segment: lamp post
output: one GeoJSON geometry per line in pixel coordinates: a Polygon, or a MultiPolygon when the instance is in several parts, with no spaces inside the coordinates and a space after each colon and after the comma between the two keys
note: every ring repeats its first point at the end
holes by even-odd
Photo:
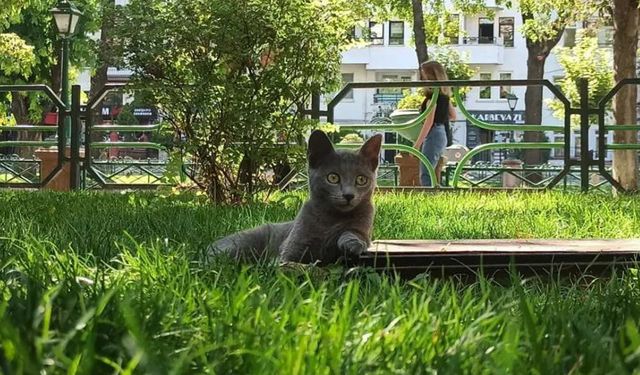
{"type": "Polygon", "coordinates": [[[511,93],[507,95],[507,99],[508,105],[511,111],[513,112],[515,110],[519,98],[514,94],[511,94],[511,93]]]}
{"type": "MultiPolygon", "coordinates": [[[[507,99],[508,105],[512,113],[515,109],[519,98],[514,94],[510,93],[508,94],[507,95],[507,99]]],[[[514,131],[510,131],[509,138],[510,136],[509,143],[513,143],[515,141],[514,136],[514,131]]],[[[507,158],[513,158],[514,151],[510,148],[510,152],[508,152],[507,158]]]]}
{"type": "MultiPolygon", "coordinates": [[[[58,33],[62,40],[61,63],[62,61],[61,74],[61,98],[64,104],[68,107],[70,103],[69,92],[69,55],[70,39],[74,34],[79,19],[82,14],[72,3],[66,0],[60,0],[56,7],[52,8],[50,11],[54,18],[58,33]]],[[[70,117],[65,116],[64,132],[67,144],[70,141],[71,129],[70,117]]]]}

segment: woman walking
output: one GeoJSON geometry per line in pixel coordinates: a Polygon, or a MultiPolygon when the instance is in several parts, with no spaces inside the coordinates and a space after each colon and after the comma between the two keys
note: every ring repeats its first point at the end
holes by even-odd
{"type": "MultiPolygon", "coordinates": [[[[435,108],[426,118],[420,133],[414,145],[417,150],[419,148],[435,169],[445,149],[449,143],[448,137],[449,121],[456,119],[455,110],[450,100],[451,94],[451,87],[440,87],[435,108]]],[[[443,66],[439,63],[435,61],[428,61],[420,65],[421,80],[444,81],[449,80],[443,66]]],[[[420,178],[422,186],[432,186],[432,182],[426,166],[420,163],[420,178]]],[[[432,89],[427,89],[427,96],[422,104],[421,113],[427,108],[427,101],[432,99],[432,89]]]]}

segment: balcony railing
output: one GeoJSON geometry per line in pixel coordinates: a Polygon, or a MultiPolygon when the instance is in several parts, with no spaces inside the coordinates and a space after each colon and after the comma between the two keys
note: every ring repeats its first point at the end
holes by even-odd
{"type": "Polygon", "coordinates": [[[466,36],[462,38],[462,44],[465,45],[476,45],[480,44],[497,45],[502,45],[502,38],[496,37],[466,37],[466,36]]]}

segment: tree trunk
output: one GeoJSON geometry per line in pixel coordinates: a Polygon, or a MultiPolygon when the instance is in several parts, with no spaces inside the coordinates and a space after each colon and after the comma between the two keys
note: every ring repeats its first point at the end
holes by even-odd
{"type": "MultiPolygon", "coordinates": [[[[544,71],[546,60],[552,50],[560,40],[564,31],[564,26],[560,29],[556,30],[556,34],[549,39],[532,41],[531,39],[526,39],[526,44],[528,52],[527,67],[527,80],[540,80],[544,79],[544,71]]],[[[543,86],[527,86],[525,94],[525,123],[531,125],[540,125],[542,121],[542,110],[543,86]]],[[[542,150],[524,150],[523,154],[524,164],[529,165],[538,165],[544,163],[542,150]]],[[[543,141],[544,136],[543,132],[524,132],[524,142],[539,142],[543,141]]],[[[541,174],[537,173],[530,173],[526,177],[533,182],[539,182],[542,178],[541,174]]],[[[526,13],[522,14],[523,24],[527,19],[531,19],[533,15],[526,13]]]]}
{"type": "MultiPolygon", "coordinates": [[[[638,0],[614,0],[613,15],[615,33],[613,42],[614,62],[614,78],[616,82],[626,78],[636,78],[636,51],[638,43],[638,0]]],[[[625,190],[636,191],[638,187],[638,156],[636,150],[615,150],[613,160],[613,176],[625,190]]],[[[637,123],[636,103],[637,99],[637,85],[626,85],[616,94],[613,100],[613,108],[616,125],[628,125],[637,123]]],[[[637,143],[637,131],[614,131],[614,143],[637,143]]]]}
{"type": "MultiPolygon", "coordinates": [[[[525,124],[538,125],[542,123],[542,110],[543,86],[527,86],[525,94],[525,124]]],[[[541,48],[536,44],[528,48],[527,71],[527,79],[532,80],[544,79],[544,69],[547,55],[542,54],[541,48]]],[[[542,164],[542,154],[540,150],[524,150],[524,163],[528,165],[535,165],[542,164]]],[[[541,142],[543,139],[543,132],[524,132],[524,142],[541,142]]]]}
{"type": "MultiPolygon", "coordinates": [[[[113,16],[113,12],[115,5],[115,0],[102,0],[102,7],[101,33],[98,51],[98,65],[96,69],[95,74],[91,77],[91,81],[89,97],[93,98],[98,92],[104,88],[108,80],[107,74],[109,65],[113,62],[110,54],[112,50],[111,43],[111,32],[114,21],[113,16]]],[[[90,115],[92,119],[92,124],[102,124],[102,100],[96,104],[95,110],[91,111],[90,115]]],[[[93,133],[91,137],[91,141],[101,141],[103,134],[98,133],[93,133]]],[[[92,152],[92,156],[98,158],[101,150],[95,148],[92,152]]]]}
{"type": "Polygon", "coordinates": [[[429,60],[428,51],[426,40],[426,35],[424,25],[424,18],[422,4],[422,0],[412,0],[413,27],[416,49],[417,56],[419,65],[429,60]]]}
{"type": "MultiPolygon", "coordinates": [[[[31,124],[28,113],[29,103],[29,97],[18,92],[12,92],[11,112],[15,119],[17,124],[22,125],[27,125],[31,124]]],[[[41,132],[25,131],[17,131],[15,140],[20,141],[38,141],[42,140],[41,132]]],[[[13,148],[13,152],[18,154],[22,158],[31,158],[34,154],[36,148],[32,147],[21,146],[13,148]]]]}

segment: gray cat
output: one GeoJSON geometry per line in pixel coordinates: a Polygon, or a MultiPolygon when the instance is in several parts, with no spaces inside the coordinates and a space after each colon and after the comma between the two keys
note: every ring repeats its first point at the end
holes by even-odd
{"type": "Polygon", "coordinates": [[[282,262],[292,262],[323,265],[334,263],[341,259],[353,259],[365,251],[370,244],[374,213],[372,196],[375,186],[379,155],[382,137],[377,135],[369,139],[358,152],[336,151],[326,134],[317,130],[310,135],[308,147],[308,161],[310,198],[303,206],[293,221],[265,225],[233,234],[219,240],[210,246],[208,252],[209,256],[224,252],[239,260],[252,260],[270,258],[275,258],[282,262]]]}

